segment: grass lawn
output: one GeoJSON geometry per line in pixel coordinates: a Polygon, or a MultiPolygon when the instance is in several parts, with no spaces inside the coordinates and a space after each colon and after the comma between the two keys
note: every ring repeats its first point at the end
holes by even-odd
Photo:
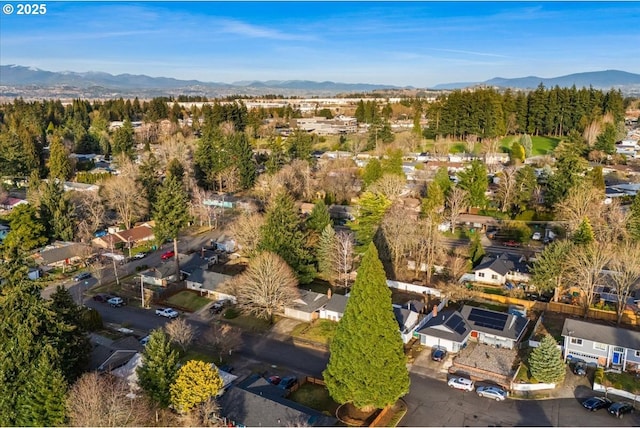
{"type": "MultiPolygon", "coordinates": [[[[254,332],[265,332],[272,327],[268,321],[261,319],[249,316],[244,315],[240,315],[230,319],[225,318],[225,322],[226,322],[242,329],[254,332]]],[[[274,323],[278,321],[276,320],[274,323]]]]}
{"type": "MultiPolygon", "coordinates": [[[[560,139],[558,138],[543,136],[532,136],[532,155],[535,156],[542,155],[551,154],[560,141],[560,139]]],[[[507,150],[510,150],[511,146],[514,141],[519,141],[519,136],[509,136],[501,139],[501,147],[507,150]]]]}
{"type": "MultiPolygon", "coordinates": [[[[640,383],[637,378],[633,375],[625,372],[621,373],[616,373],[611,372],[607,373],[602,373],[602,382],[598,382],[608,387],[612,387],[616,389],[623,390],[635,394],[640,394],[640,383]]],[[[597,382],[599,377],[597,373],[596,380],[597,382]]]]}
{"type": "Polygon", "coordinates": [[[199,293],[183,290],[165,300],[170,305],[178,306],[185,309],[194,312],[202,308],[207,304],[211,302],[211,300],[207,298],[199,296],[199,293]]]}
{"type": "Polygon", "coordinates": [[[180,360],[183,364],[190,360],[196,360],[203,361],[209,363],[214,363],[218,364],[220,363],[217,356],[201,352],[201,350],[188,349],[184,356],[180,360]]]}
{"type": "Polygon", "coordinates": [[[300,388],[291,394],[288,398],[293,401],[316,410],[333,416],[339,406],[330,396],[328,391],[325,386],[313,384],[308,382],[300,386],[300,388]]]}
{"type": "Polygon", "coordinates": [[[321,343],[327,344],[334,336],[337,327],[337,323],[329,320],[317,320],[311,323],[312,324],[305,323],[297,325],[292,331],[290,335],[302,338],[321,343]]]}

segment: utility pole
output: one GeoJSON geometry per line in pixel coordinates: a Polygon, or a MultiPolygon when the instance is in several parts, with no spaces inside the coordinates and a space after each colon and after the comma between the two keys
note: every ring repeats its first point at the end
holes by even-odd
{"type": "Polygon", "coordinates": [[[141,297],[141,306],[142,308],[146,308],[145,303],[144,284],[142,275],[140,275],[140,279],[141,297]]]}
{"type": "Polygon", "coordinates": [[[114,273],[117,285],[119,286],[120,285],[118,273],[117,269],[117,265],[115,257],[114,248],[113,235],[110,235],[111,237],[110,241],[111,245],[111,256],[113,264],[114,273]]]}

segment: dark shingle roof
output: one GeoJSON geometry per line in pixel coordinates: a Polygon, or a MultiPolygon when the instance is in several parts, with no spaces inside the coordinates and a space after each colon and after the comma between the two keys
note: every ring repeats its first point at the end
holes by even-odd
{"type": "Polygon", "coordinates": [[[325,306],[325,310],[335,312],[340,314],[344,314],[344,313],[348,299],[348,297],[343,295],[337,294],[333,294],[332,296],[326,304],[325,306]]]}
{"type": "Polygon", "coordinates": [[[527,264],[520,261],[520,256],[513,256],[506,253],[502,254],[489,254],[484,257],[479,265],[473,269],[474,272],[479,270],[490,269],[503,276],[512,271],[516,271],[526,273],[530,272],[527,264]]]}
{"type": "Polygon", "coordinates": [[[562,335],[567,336],[584,339],[592,341],[636,350],[640,350],[640,332],[612,326],[607,326],[574,319],[566,319],[563,326],[562,335]]]}
{"type": "Polygon", "coordinates": [[[62,246],[57,248],[50,249],[40,252],[39,255],[45,265],[46,265],[69,259],[76,257],[85,257],[89,256],[94,252],[90,246],[77,243],[71,243],[71,244],[62,246]]]}
{"type": "Polygon", "coordinates": [[[458,311],[445,311],[431,318],[418,332],[418,333],[443,339],[450,340],[454,342],[461,343],[469,336],[471,329],[467,322],[458,311]]]}
{"type": "Polygon", "coordinates": [[[210,271],[201,268],[197,268],[192,271],[187,280],[187,281],[199,284],[201,285],[203,289],[211,290],[215,290],[219,285],[232,278],[232,276],[210,271]]]}
{"type": "Polygon", "coordinates": [[[514,315],[466,305],[460,310],[461,314],[471,327],[474,330],[514,340],[518,340],[524,331],[528,323],[528,319],[524,317],[514,315]],[[486,320],[491,322],[484,322],[486,320]]]}
{"type": "Polygon", "coordinates": [[[291,308],[304,312],[310,313],[314,312],[324,306],[329,300],[327,295],[318,293],[308,290],[299,290],[300,296],[294,300],[293,304],[290,305],[291,308]]]}

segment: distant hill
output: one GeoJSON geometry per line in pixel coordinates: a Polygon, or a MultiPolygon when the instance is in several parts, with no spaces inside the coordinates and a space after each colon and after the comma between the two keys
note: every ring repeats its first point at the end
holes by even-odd
{"type": "Polygon", "coordinates": [[[564,87],[570,87],[574,85],[579,88],[592,86],[598,89],[608,89],[612,88],[629,89],[636,87],[640,88],[640,74],[637,74],[616,70],[577,73],[558,77],[548,78],[543,78],[535,76],[531,76],[518,78],[504,78],[498,77],[482,82],[449,83],[436,85],[433,89],[457,89],[479,85],[497,86],[497,87],[525,89],[535,89],[541,82],[547,89],[555,86],[564,87]]]}
{"type": "Polygon", "coordinates": [[[269,81],[250,81],[236,82],[231,84],[216,82],[205,82],[194,80],[181,80],[173,78],[126,74],[114,75],[102,72],[52,72],[30,67],[15,65],[1,65],[0,70],[0,85],[17,88],[38,86],[39,88],[70,87],[81,89],[129,91],[150,90],[177,90],[184,89],[186,93],[190,93],[197,89],[204,93],[216,95],[222,93],[249,94],[293,92],[300,93],[333,94],[344,92],[361,92],[385,89],[395,89],[400,87],[389,85],[383,85],[359,83],[355,84],[333,82],[329,81],[319,82],[303,80],[269,81]]]}

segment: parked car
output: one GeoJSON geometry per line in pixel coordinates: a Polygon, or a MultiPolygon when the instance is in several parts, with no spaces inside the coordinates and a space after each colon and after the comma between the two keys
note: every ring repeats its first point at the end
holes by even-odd
{"type": "Polygon", "coordinates": [[[630,403],[620,402],[616,402],[608,407],[608,411],[611,415],[621,419],[623,418],[624,414],[632,413],[634,411],[634,407],[630,403]]]}
{"type": "Polygon", "coordinates": [[[572,370],[575,375],[580,376],[586,376],[587,372],[587,366],[585,362],[583,361],[577,361],[574,365],[573,370],[572,370]]]}
{"type": "Polygon", "coordinates": [[[591,397],[584,401],[582,404],[585,409],[592,411],[596,411],[603,408],[608,408],[613,403],[609,399],[602,397],[591,397]]]}
{"type": "Polygon", "coordinates": [[[171,308],[158,308],[160,309],[156,309],[155,314],[158,316],[162,316],[167,318],[174,319],[178,317],[179,316],[178,312],[171,308]]]}
{"type": "Polygon", "coordinates": [[[445,349],[441,348],[436,348],[432,353],[432,360],[438,362],[442,361],[446,358],[447,352],[445,349]]]}
{"type": "Polygon", "coordinates": [[[474,389],[474,385],[473,381],[470,380],[465,378],[459,377],[455,377],[448,380],[448,386],[452,387],[453,388],[462,390],[467,391],[473,391],[474,389]]]}
{"type": "Polygon", "coordinates": [[[275,375],[267,378],[267,380],[270,384],[275,385],[279,385],[281,381],[281,379],[279,376],[275,376],[275,375]]]}
{"type": "Polygon", "coordinates": [[[104,303],[106,302],[114,296],[112,296],[108,294],[100,293],[93,296],[93,300],[96,301],[104,303]]]}
{"type": "Polygon", "coordinates": [[[293,387],[297,382],[297,378],[293,376],[289,376],[291,377],[286,377],[282,378],[278,385],[279,388],[284,389],[289,389],[293,387]]]}
{"type": "Polygon", "coordinates": [[[141,339],[140,338],[140,343],[142,346],[146,346],[149,340],[150,336],[148,335],[146,336],[141,339]]]}
{"type": "Polygon", "coordinates": [[[521,244],[518,242],[513,240],[510,240],[503,242],[503,245],[509,247],[520,247],[521,244]]]}
{"type": "Polygon", "coordinates": [[[87,279],[91,277],[91,274],[88,272],[82,272],[84,273],[80,273],[73,277],[74,281],[81,281],[87,279]]]}
{"type": "Polygon", "coordinates": [[[221,313],[225,307],[226,307],[230,304],[229,300],[225,299],[224,299],[214,302],[213,304],[209,309],[210,313],[215,314],[221,313]]]}
{"type": "Polygon", "coordinates": [[[108,298],[107,303],[113,307],[120,307],[124,305],[124,302],[122,298],[118,297],[113,297],[109,299],[108,298]]]}
{"type": "Polygon", "coordinates": [[[484,397],[494,399],[497,401],[503,401],[507,398],[508,392],[503,389],[499,387],[491,386],[482,386],[475,389],[479,397],[484,397]]]}
{"type": "Polygon", "coordinates": [[[534,232],[531,239],[537,241],[541,240],[542,236],[540,232],[534,232]]]}
{"type": "Polygon", "coordinates": [[[173,250],[169,250],[161,255],[161,259],[163,260],[167,260],[175,256],[175,252],[173,250]]]}
{"type": "Polygon", "coordinates": [[[133,256],[133,259],[142,259],[146,257],[147,255],[147,253],[145,252],[139,252],[133,256]]]}

